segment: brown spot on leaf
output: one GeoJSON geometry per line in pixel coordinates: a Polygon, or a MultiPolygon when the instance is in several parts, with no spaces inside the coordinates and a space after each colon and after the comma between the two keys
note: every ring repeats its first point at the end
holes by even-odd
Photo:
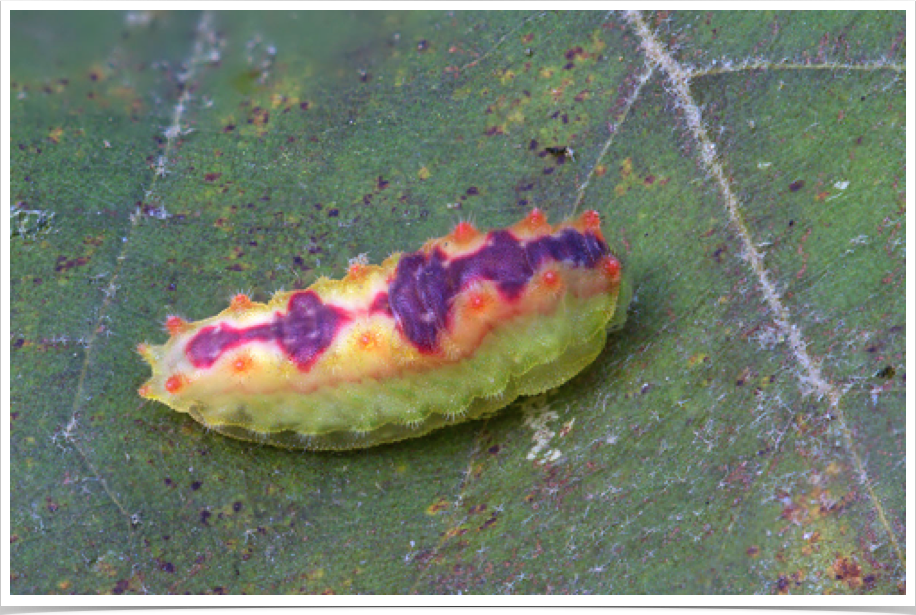
{"type": "Polygon", "coordinates": [[[777,580],[776,585],[776,590],[778,594],[783,595],[788,594],[788,590],[790,586],[789,579],[784,575],[780,575],[777,580]]]}
{"type": "Polygon", "coordinates": [[[564,54],[564,57],[568,60],[572,60],[578,56],[581,57],[585,57],[586,54],[581,46],[577,46],[567,50],[564,54]]]}
{"type": "Polygon", "coordinates": [[[84,256],[69,260],[63,256],[57,258],[57,264],[55,267],[55,271],[59,272],[66,271],[73,268],[83,266],[87,264],[89,260],[89,257],[84,256]]]}
{"type": "Polygon", "coordinates": [[[861,568],[853,559],[845,557],[837,557],[834,562],[832,568],[836,580],[842,581],[846,583],[850,589],[854,589],[862,585],[861,568]]]}
{"type": "Polygon", "coordinates": [[[252,117],[247,121],[257,126],[266,126],[269,121],[269,111],[260,107],[255,107],[252,111],[252,117]]]}
{"type": "Polygon", "coordinates": [[[435,502],[427,508],[426,512],[430,515],[435,515],[441,512],[448,510],[449,506],[449,502],[444,498],[440,498],[435,502]]]}
{"type": "Polygon", "coordinates": [[[58,127],[53,129],[49,133],[48,138],[52,143],[57,144],[60,142],[60,137],[65,133],[62,127],[58,127]]]}
{"type": "Polygon", "coordinates": [[[496,523],[498,515],[495,511],[479,528],[480,531],[487,529],[496,523]]]}

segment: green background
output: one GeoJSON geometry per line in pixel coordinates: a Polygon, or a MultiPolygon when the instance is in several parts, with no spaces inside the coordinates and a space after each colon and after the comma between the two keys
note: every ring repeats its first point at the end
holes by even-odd
{"type": "Polygon", "coordinates": [[[208,13],[16,12],[11,20],[11,585],[12,593],[901,593],[905,589],[905,13],[674,12],[631,16],[590,12],[208,13]],[[557,391],[518,402],[490,420],[467,423],[420,439],[344,454],[290,452],[224,438],[135,393],[150,372],[133,350],[139,341],[163,342],[166,315],[208,318],[241,289],[261,301],[280,288],[304,287],[320,275],[339,277],[357,253],[378,263],[394,250],[413,250],[465,218],[487,228],[513,223],[536,205],[557,221],[577,210],[596,208],[636,290],[626,324],[592,366],[557,391]],[[697,104],[747,231],[739,234],[686,115],[697,104]],[[676,95],[671,72],[648,63],[636,25],[642,22],[689,78],[690,102],[676,95]],[[752,243],[787,319],[780,324],[747,257],[752,243]],[[786,336],[795,329],[816,367],[808,366],[786,336]],[[573,157],[553,156],[545,147],[573,149],[573,157]]]}

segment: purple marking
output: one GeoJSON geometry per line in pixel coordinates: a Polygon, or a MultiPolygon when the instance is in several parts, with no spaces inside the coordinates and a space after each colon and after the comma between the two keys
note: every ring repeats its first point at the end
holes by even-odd
{"type": "Polygon", "coordinates": [[[474,253],[448,261],[447,257],[438,249],[429,255],[419,252],[404,255],[399,262],[389,290],[388,302],[394,317],[405,337],[421,351],[431,353],[438,350],[438,334],[448,325],[451,305],[456,295],[475,280],[484,279],[495,282],[502,295],[510,301],[518,298],[538,267],[544,262],[550,260],[581,268],[594,268],[603,256],[610,254],[607,245],[592,233],[581,233],[568,227],[558,234],[544,237],[524,244],[506,230],[491,232],[485,245],[474,253]]]}
{"type": "Polygon", "coordinates": [[[349,319],[342,309],[324,304],[314,291],[305,291],[294,294],[289,301],[287,314],[276,313],[275,322],[240,329],[227,325],[210,326],[200,330],[187,345],[186,352],[189,359],[197,368],[209,368],[227,351],[237,346],[251,342],[276,342],[297,365],[300,370],[306,371],[331,343],[342,325],[349,319]]]}
{"type": "MultiPolygon", "coordinates": [[[[438,248],[430,256],[420,251],[404,255],[399,262],[388,293],[378,293],[369,307],[369,313],[382,313],[392,316],[407,339],[422,352],[437,352],[439,333],[448,326],[451,306],[456,295],[474,281],[483,279],[495,282],[501,294],[511,302],[519,297],[535,271],[546,261],[561,262],[577,268],[594,268],[601,258],[609,253],[607,245],[594,234],[565,229],[558,234],[523,243],[506,230],[491,232],[485,245],[475,252],[449,261],[438,248]]],[[[291,296],[286,314],[277,313],[274,322],[240,329],[224,324],[207,327],[198,332],[187,345],[186,354],[195,367],[209,368],[228,350],[249,342],[276,342],[301,370],[306,371],[332,343],[339,330],[349,319],[346,311],[323,303],[314,291],[302,291],[291,296]]]]}

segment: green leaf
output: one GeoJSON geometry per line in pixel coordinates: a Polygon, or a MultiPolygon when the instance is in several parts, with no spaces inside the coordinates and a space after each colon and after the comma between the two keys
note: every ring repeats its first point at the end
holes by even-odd
{"type": "Polygon", "coordinates": [[[398,13],[11,13],[11,592],[16,593],[896,593],[905,591],[905,24],[902,12],[615,14],[587,12],[398,13]],[[535,205],[557,220],[590,207],[602,212],[607,237],[623,259],[635,291],[628,320],[592,366],[562,388],[515,404],[495,417],[436,432],[428,437],[346,454],[306,454],[230,440],[135,394],[149,371],[133,350],[138,341],[164,341],[162,322],[171,313],[195,320],[217,313],[239,289],[262,301],[279,288],[305,287],[319,275],[341,276],[350,257],[365,253],[372,263],[446,232],[461,218],[489,228],[514,222],[535,205]]]}

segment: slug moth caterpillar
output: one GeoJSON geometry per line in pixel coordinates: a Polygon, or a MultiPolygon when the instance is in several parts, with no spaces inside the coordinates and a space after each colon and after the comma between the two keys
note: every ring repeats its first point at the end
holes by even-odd
{"type": "Polygon", "coordinates": [[[521,396],[537,394],[566,382],[596,358],[606,342],[606,330],[617,309],[622,265],[604,242],[598,212],[590,211],[560,225],[550,226],[544,213],[536,208],[514,226],[485,233],[462,221],[447,236],[428,241],[418,252],[392,255],[379,266],[355,260],[343,280],[320,279],[307,289],[276,293],[266,305],[239,294],[221,314],[195,323],[172,316],[165,322],[171,338],[162,346],[139,344],[138,351],[152,367],[153,375],[138,391],[142,397],[159,401],[225,435],[286,447],[325,450],[360,448],[419,436],[446,425],[486,416],[521,396]]]}

